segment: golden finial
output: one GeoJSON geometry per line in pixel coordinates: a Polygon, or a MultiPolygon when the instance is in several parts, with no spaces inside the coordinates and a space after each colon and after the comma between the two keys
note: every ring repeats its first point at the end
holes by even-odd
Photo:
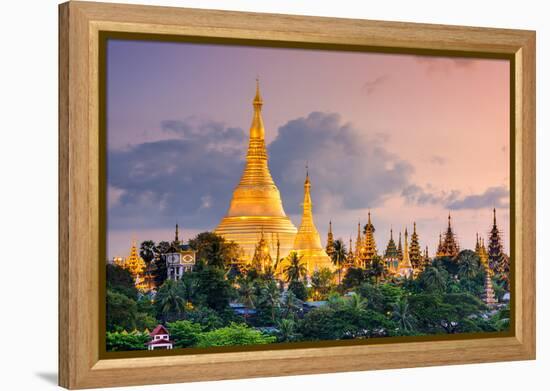
{"type": "Polygon", "coordinates": [[[263,101],[260,92],[259,76],[257,76],[256,79],[256,92],[253,103],[255,107],[258,106],[258,108],[261,108],[263,101]]]}
{"type": "Polygon", "coordinates": [[[256,139],[264,139],[264,135],[265,131],[262,118],[261,117],[261,110],[263,102],[260,92],[259,82],[259,78],[256,78],[256,91],[255,96],[253,101],[254,113],[252,122],[250,130],[250,137],[256,139]]]}

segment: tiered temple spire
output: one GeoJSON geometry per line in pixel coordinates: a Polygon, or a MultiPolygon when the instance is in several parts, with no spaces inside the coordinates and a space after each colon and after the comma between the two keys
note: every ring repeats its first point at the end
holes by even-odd
{"type": "Polygon", "coordinates": [[[420,270],[422,267],[422,256],[419,241],[418,235],[416,229],[416,221],[413,224],[413,232],[411,236],[411,242],[409,252],[409,257],[412,265],[415,270],[420,270]]]}
{"type": "Polygon", "coordinates": [[[304,184],[304,192],[302,220],[295,239],[293,248],[307,265],[308,275],[321,268],[326,268],[333,269],[333,265],[330,258],[321,244],[320,236],[313,220],[311,193],[311,183],[309,177],[309,173],[306,166],[306,178],[304,184]]]}
{"type": "Polygon", "coordinates": [[[346,259],[346,264],[348,267],[355,266],[355,256],[353,251],[352,240],[351,236],[350,235],[349,242],[349,246],[346,259]]]}
{"type": "Polygon", "coordinates": [[[479,236],[477,232],[476,235],[476,241],[475,252],[478,256],[482,267],[486,268],[486,272],[488,272],[492,277],[495,273],[490,269],[489,264],[489,259],[487,251],[485,246],[484,239],[479,236]]]}
{"type": "Polygon", "coordinates": [[[272,269],[273,265],[273,261],[270,255],[270,247],[266,239],[265,239],[263,230],[262,230],[260,238],[256,246],[254,254],[252,261],[252,266],[257,270],[261,272],[265,272],[272,269]]]}
{"type": "Polygon", "coordinates": [[[453,258],[457,256],[460,250],[458,243],[456,239],[456,236],[453,230],[451,222],[451,216],[449,212],[448,219],[448,225],[443,242],[441,243],[441,247],[438,251],[438,256],[445,256],[453,258]]]}
{"type": "Polygon", "coordinates": [[[399,261],[401,261],[403,258],[402,239],[401,238],[401,230],[399,233],[398,245],[397,249],[399,261]]]}
{"type": "Polygon", "coordinates": [[[249,142],[245,167],[241,178],[233,193],[228,212],[214,231],[229,241],[235,241],[243,250],[245,262],[251,262],[262,229],[267,234],[274,234],[279,236],[281,257],[286,257],[292,249],[297,230],[285,213],[279,191],[272,178],[268,165],[268,157],[265,142],[265,130],[262,117],[263,100],[260,93],[259,81],[257,79],[255,96],[253,100],[253,116],[249,134],[249,142]]]}
{"type": "Polygon", "coordinates": [[[374,236],[375,229],[372,223],[370,210],[368,213],[368,220],[365,229],[364,249],[363,254],[363,262],[365,266],[370,265],[374,257],[377,256],[377,251],[376,242],[374,236]]]}
{"type": "Polygon", "coordinates": [[[334,247],[334,239],[332,231],[332,223],[333,222],[329,221],[329,228],[328,232],[327,237],[326,251],[330,258],[331,257],[332,259],[332,253],[333,255],[335,250],[334,247]]]}
{"type": "Polygon", "coordinates": [[[138,276],[142,275],[145,268],[145,264],[144,260],[140,257],[138,252],[137,247],[135,240],[134,240],[131,247],[129,257],[127,257],[124,263],[124,268],[127,269],[134,278],[138,276]]]}
{"type": "Polygon", "coordinates": [[[384,253],[384,259],[387,268],[390,273],[396,273],[398,269],[399,263],[399,256],[398,251],[393,238],[393,229],[390,228],[390,238],[387,245],[386,249],[384,253]]]}
{"type": "Polygon", "coordinates": [[[402,276],[407,278],[411,276],[413,273],[413,269],[409,256],[408,239],[408,235],[407,228],[405,228],[404,237],[404,239],[403,258],[399,264],[398,270],[397,273],[402,276]]]}
{"type": "Polygon", "coordinates": [[[357,235],[355,245],[355,255],[356,263],[361,265],[361,261],[363,256],[363,241],[361,231],[361,224],[359,220],[357,228],[357,235]]]}
{"type": "Polygon", "coordinates": [[[507,257],[505,257],[503,249],[501,237],[501,233],[497,226],[496,219],[496,210],[494,207],[493,212],[493,225],[489,235],[488,252],[488,256],[489,266],[493,273],[500,274],[507,274],[509,271],[509,266],[507,257]]]}
{"type": "Polygon", "coordinates": [[[497,303],[497,300],[496,300],[491,278],[492,274],[487,264],[485,264],[484,267],[485,274],[484,287],[484,291],[482,295],[482,299],[486,305],[491,306],[492,306],[497,303]]]}

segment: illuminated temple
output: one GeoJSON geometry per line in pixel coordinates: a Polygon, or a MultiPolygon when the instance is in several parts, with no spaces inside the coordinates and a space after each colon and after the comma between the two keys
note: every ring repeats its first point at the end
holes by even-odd
{"type": "Polygon", "coordinates": [[[323,268],[333,269],[333,265],[330,258],[322,245],[318,231],[313,220],[311,193],[311,185],[308,173],[306,173],[306,177],[304,185],[304,189],[303,212],[300,226],[294,242],[294,246],[293,250],[296,251],[306,265],[309,276],[314,271],[323,268]]]}
{"type": "MultiPolygon", "coordinates": [[[[253,258],[258,242],[262,238],[274,238],[273,242],[278,242],[279,257],[286,257],[292,249],[297,230],[290,219],[285,214],[279,190],[273,180],[268,165],[268,157],[264,139],[265,133],[261,112],[263,103],[260,93],[258,82],[253,103],[254,112],[250,130],[249,143],[244,171],[240,180],[233,193],[228,212],[214,232],[222,236],[227,240],[236,242],[244,251],[243,258],[249,261],[253,258]]],[[[271,246],[275,255],[275,243],[271,246]]]]}

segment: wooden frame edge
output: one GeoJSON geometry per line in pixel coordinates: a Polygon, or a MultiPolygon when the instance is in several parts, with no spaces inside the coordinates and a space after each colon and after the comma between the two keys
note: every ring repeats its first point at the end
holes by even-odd
{"type": "Polygon", "coordinates": [[[69,389],[252,377],[290,375],[497,361],[532,359],[536,358],[535,314],[535,33],[530,31],[479,28],[278,15],[80,2],[69,2],[59,5],[59,314],[59,384],[69,389]],[[516,255],[518,304],[516,308],[516,336],[507,338],[433,342],[423,343],[406,343],[254,352],[253,357],[247,352],[169,357],[99,360],[94,330],[98,306],[88,302],[94,298],[94,267],[88,263],[95,252],[93,242],[97,240],[93,211],[97,202],[91,194],[97,172],[95,134],[97,103],[92,96],[98,89],[92,82],[97,75],[93,63],[95,41],[91,37],[102,27],[133,29],[142,26],[145,30],[160,26],[165,34],[182,31],[176,20],[184,14],[191,14],[185,20],[197,19],[196,23],[185,26],[187,30],[218,36],[228,33],[251,37],[253,32],[237,26],[239,17],[265,18],[270,21],[260,35],[284,39],[297,35],[314,41],[349,42],[351,38],[345,35],[345,25],[354,26],[372,34],[353,38],[354,43],[372,40],[381,45],[410,48],[416,44],[431,50],[443,44],[458,50],[473,49],[509,53],[515,55],[516,143],[516,222],[516,255]],[[335,35],[315,33],[316,24],[336,24],[335,35]],[[329,351],[332,356],[347,356],[347,364],[328,362],[322,359],[329,351]],[[304,21],[304,27],[286,32],[287,22],[304,21]],[[433,353],[433,358],[418,360],[417,352],[421,346],[422,354],[433,353]],[[222,25],[217,29],[212,28],[210,18],[222,25]],[[447,31],[432,40],[428,38],[438,31],[447,31]],[[144,368],[153,368],[159,377],[154,377],[144,368]],[[400,353],[392,361],[388,357],[388,352],[400,353]],[[165,25],[157,21],[161,17],[170,21],[165,25]],[[458,36],[450,42],[449,31],[458,36]],[[276,18],[281,18],[286,21],[278,26],[276,18]],[[487,348],[496,348],[488,355],[487,348]]]}

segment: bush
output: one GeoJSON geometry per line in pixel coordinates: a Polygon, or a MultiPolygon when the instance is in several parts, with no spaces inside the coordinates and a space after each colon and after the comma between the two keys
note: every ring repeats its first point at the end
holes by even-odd
{"type": "Polygon", "coordinates": [[[106,275],[107,289],[123,294],[133,299],[136,299],[138,292],[134,284],[134,280],[131,275],[129,271],[115,264],[107,264],[106,269],[106,275]]]}
{"type": "Polygon", "coordinates": [[[135,332],[131,333],[124,332],[106,332],[106,347],[107,351],[125,351],[144,350],[147,348],[146,344],[149,339],[149,335],[146,333],[135,332]]]}
{"type": "Polygon", "coordinates": [[[307,298],[307,289],[304,283],[300,281],[292,281],[289,283],[288,290],[290,291],[300,300],[305,301],[307,298]]]}
{"type": "Polygon", "coordinates": [[[106,326],[108,331],[120,331],[124,329],[129,330],[136,328],[137,306],[135,301],[123,294],[116,291],[112,291],[108,289],[107,291],[106,304],[106,326]]]}
{"type": "MultiPolygon", "coordinates": [[[[184,319],[201,325],[204,331],[209,331],[226,326],[228,324],[221,315],[217,312],[207,307],[196,307],[191,310],[186,312],[184,315],[184,319]]],[[[229,309],[230,315],[234,315],[233,311],[229,309]]]]}
{"type": "Polygon", "coordinates": [[[276,337],[262,334],[261,332],[251,328],[244,324],[237,324],[233,323],[228,327],[219,329],[204,333],[198,335],[197,347],[209,347],[220,346],[249,345],[268,344],[276,341],[276,337]]]}
{"type": "Polygon", "coordinates": [[[195,345],[198,339],[199,334],[203,331],[203,327],[200,324],[185,320],[167,323],[168,329],[174,342],[174,347],[178,348],[182,348],[189,347],[195,345]]]}

